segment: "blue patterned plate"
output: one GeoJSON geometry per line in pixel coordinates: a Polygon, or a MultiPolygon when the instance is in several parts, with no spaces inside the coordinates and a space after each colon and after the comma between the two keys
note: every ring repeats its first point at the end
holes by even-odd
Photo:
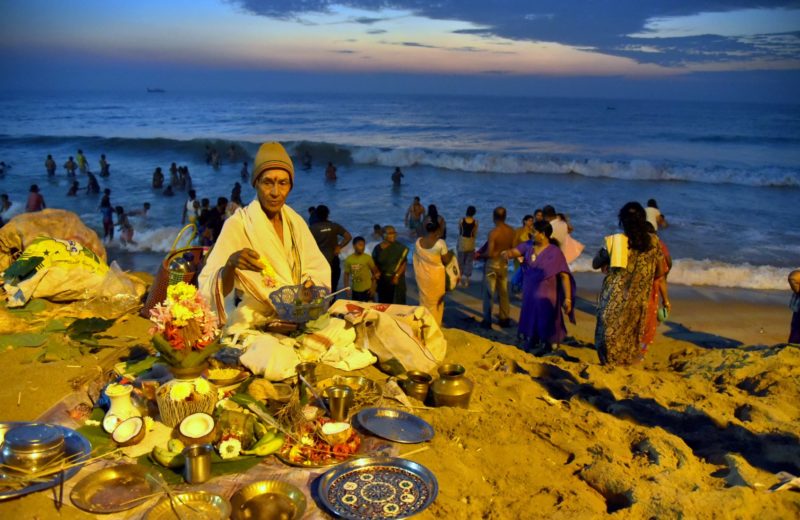
{"type": "Polygon", "coordinates": [[[319,499],[327,510],[335,515],[350,520],[401,519],[420,513],[434,501],[438,492],[438,483],[434,475],[425,467],[412,461],[399,458],[365,458],[342,464],[322,475],[319,480],[318,489],[319,499]]]}

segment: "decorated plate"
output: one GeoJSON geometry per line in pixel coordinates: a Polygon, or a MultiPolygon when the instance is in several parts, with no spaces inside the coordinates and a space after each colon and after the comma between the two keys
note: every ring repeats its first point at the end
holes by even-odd
{"type": "Polygon", "coordinates": [[[429,423],[417,416],[403,411],[387,408],[367,408],[360,411],[357,415],[357,419],[363,428],[376,435],[398,443],[418,443],[430,440],[434,435],[434,429],[429,423]]]}
{"type": "MultiPolygon", "coordinates": [[[[21,488],[12,485],[15,475],[7,475],[0,471],[0,500],[24,495],[56,486],[61,480],[60,474],[55,474],[49,479],[40,481],[21,488]]],[[[75,430],[59,425],[52,425],[61,429],[64,435],[65,457],[71,462],[77,462],[87,459],[91,451],[91,444],[85,437],[75,430]]],[[[24,422],[0,422],[0,445],[7,431],[16,426],[28,424],[24,422]]],[[[63,472],[63,480],[65,481],[71,478],[81,469],[82,465],[75,465],[63,472]]],[[[0,463],[3,463],[2,455],[0,455],[0,463]]]]}
{"type": "Polygon", "coordinates": [[[434,475],[425,467],[412,461],[398,458],[365,458],[343,464],[327,472],[319,479],[318,493],[321,503],[330,512],[348,520],[370,520],[388,518],[401,519],[420,513],[434,501],[438,492],[438,483],[434,475]]]}

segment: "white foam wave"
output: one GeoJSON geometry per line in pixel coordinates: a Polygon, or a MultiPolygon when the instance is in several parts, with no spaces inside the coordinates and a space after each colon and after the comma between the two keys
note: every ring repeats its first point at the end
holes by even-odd
{"type": "MultiPolygon", "coordinates": [[[[713,260],[675,259],[668,278],[670,283],[692,286],[710,286],[732,288],[739,288],[773,290],[787,290],[787,275],[793,269],[766,265],[762,266],[752,265],[748,263],[740,264],[730,264],[713,260]]],[[[575,272],[592,272],[591,257],[582,254],[570,267],[575,272]]]]}
{"type": "Polygon", "coordinates": [[[130,251],[153,252],[161,252],[165,253],[170,251],[173,243],[181,227],[176,226],[174,227],[165,227],[150,229],[136,229],[133,239],[137,243],[127,245],[126,249],[130,251]]]}
{"type": "Polygon", "coordinates": [[[602,177],[632,180],[655,180],[699,182],[713,184],[728,183],[755,186],[783,186],[800,187],[800,172],[778,167],[768,167],[753,169],[723,167],[718,165],[707,167],[654,162],[639,159],[630,161],[572,158],[510,153],[456,152],[434,151],[418,148],[405,148],[390,149],[370,147],[355,147],[352,151],[353,162],[392,167],[432,166],[445,169],[486,173],[526,173],[575,174],[590,177],[602,177]]]}

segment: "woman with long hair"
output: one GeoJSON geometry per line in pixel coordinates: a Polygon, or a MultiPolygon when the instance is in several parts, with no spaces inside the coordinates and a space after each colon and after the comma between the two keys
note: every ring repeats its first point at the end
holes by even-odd
{"type": "Polygon", "coordinates": [[[565,258],[557,242],[552,236],[552,226],[547,220],[533,223],[533,239],[521,243],[512,249],[503,252],[504,258],[513,258],[522,257],[521,267],[523,274],[523,288],[522,305],[519,322],[519,334],[528,339],[526,350],[531,351],[537,347],[541,348],[534,353],[545,353],[553,350],[553,346],[562,342],[566,336],[566,329],[563,313],[567,314],[571,322],[575,324],[573,300],[575,293],[575,282],[565,258]]]}
{"type": "Polygon", "coordinates": [[[453,255],[447,248],[445,241],[440,238],[440,231],[437,222],[426,222],[426,234],[416,241],[413,259],[414,273],[418,288],[420,305],[428,309],[436,320],[437,324],[441,324],[443,315],[446,280],[445,265],[449,262],[453,255]]]}
{"type": "Polygon", "coordinates": [[[663,254],[657,238],[648,232],[645,210],[638,202],[629,202],[621,208],[618,217],[623,233],[607,236],[603,247],[593,261],[593,267],[606,272],[598,302],[595,344],[601,363],[613,365],[628,365],[642,360],[647,318],[648,305],[655,279],[663,275],[663,254]]]}

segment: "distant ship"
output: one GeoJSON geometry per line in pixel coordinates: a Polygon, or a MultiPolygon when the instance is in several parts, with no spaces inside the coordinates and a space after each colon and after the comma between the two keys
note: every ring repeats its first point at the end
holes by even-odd
{"type": "Polygon", "coordinates": [[[158,88],[147,88],[147,92],[150,93],[164,93],[165,91],[164,89],[158,88]]]}

